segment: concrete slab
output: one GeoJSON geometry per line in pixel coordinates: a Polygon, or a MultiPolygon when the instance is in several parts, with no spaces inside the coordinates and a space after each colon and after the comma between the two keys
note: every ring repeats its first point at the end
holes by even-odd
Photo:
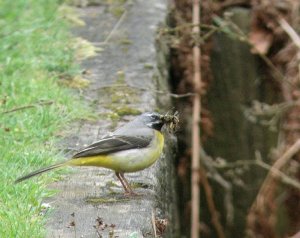
{"type": "MultiPolygon", "coordinates": [[[[122,18],[112,15],[107,4],[101,4],[78,9],[87,26],[75,29],[75,34],[104,49],[95,57],[82,62],[82,68],[89,72],[86,76],[91,82],[90,86],[82,92],[82,97],[92,104],[95,112],[99,117],[99,121],[84,121],[76,123],[73,127],[74,134],[64,140],[63,147],[75,148],[79,149],[103,136],[116,127],[133,118],[136,113],[154,110],[157,106],[157,85],[164,85],[164,91],[167,85],[166,68],[164,74],[158,69],[166,66],[159,66],[155,44],[156,32],[159,23],[164,22],[167,14],[167,2],[163,0],[133,0],[124,4],[122,18]],[[116,25],[118,24],[106,45],[102,44],[116,25]],[[120,120],[119,124],[110,119],[118,116],[115,112],[119,112],[120,120]]],[[[123,196],[123,189],[112,171],[100,168],[81,168],[64,177],[62,181],[52,184],[51,188],[59,190],[57,195],[45,201],[53,208],[47,225],[47,237],[73,237],[153,237],[153,214],[163,222],[169,222],[164,237],[175,237],[177,227],[176,206],[176,196],[174,188],[174,170],[172,166],[172,161],[175,151],[175,139],[167,134],[167,144],[164,154],[156,164],[150,168],[140,172],[124,175],[137,186],[136,191],[142,195],[138,197],[128,198],[123,196]]],[[[164,95],[164,101],[163,112],[169,111],[170,101],[167,95],[164,95]]]]}

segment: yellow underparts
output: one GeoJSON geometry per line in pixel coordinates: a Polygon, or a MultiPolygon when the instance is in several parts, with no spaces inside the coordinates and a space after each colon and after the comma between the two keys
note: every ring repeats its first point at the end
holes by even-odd
{"type": "Polygon", "coordinates": [[[116,152],[108,155],[102,155],[96,156],[71,159],[67,164],[72,166],[91,166],[102,167],[114,170],[118,172],[134,172],[145,169],[153,164],[160,156],[162,152],[164,144],[164,137],[162,133],[155,130],[154,133],[154,138],[148,146],[144,148],[133,149],[116,152]]]}

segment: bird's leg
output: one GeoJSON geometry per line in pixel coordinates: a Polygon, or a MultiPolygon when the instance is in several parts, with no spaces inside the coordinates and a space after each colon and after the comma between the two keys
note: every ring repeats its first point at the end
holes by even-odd
{"type": "Polygon", "coordinates": [[[120,181],[125,191],[125,195],[130,195],[128,196],[135,195],[136,195],[131,188],[128,182],[124,176],[124,173],[118,172],[115,173],[116,175],[120,181]]]}
{"type": "Polygon", "coordinates": [[[127,185],[124,181],[122,177],[120,172],[115,172],[115,173],[117,177],[120,181],[125,191],[125,193],[129,193],[129,190],[127,185]]]}
{"type": "Polygon", "coordinates": [[[135,192],[134,193],[130,185],[126,179],[124,175],[124,173],[120,173],[120,177],[121,176],[129,191],[129,194],[127,195],[137,195],[135,192]]]}

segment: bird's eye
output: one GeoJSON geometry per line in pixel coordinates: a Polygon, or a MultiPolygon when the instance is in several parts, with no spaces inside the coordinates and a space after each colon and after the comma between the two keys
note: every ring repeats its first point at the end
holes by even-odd
{"type": "Polygon", "coordinates": [[[157,115],[153,114],[151,116],[152,119],[157,119],[157,115]]]}

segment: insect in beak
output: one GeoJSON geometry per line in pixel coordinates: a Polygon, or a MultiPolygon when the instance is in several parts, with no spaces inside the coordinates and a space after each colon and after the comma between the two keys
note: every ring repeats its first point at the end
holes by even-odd
{"type": "Polygon", "coordinates": [[[173,133],[176,132],[179,126],[179,114],[177,110],[174,114],[170,114],[168,111],[165,115],[161,115],[161,119],[163,120],[167,127],[168,131],[173,133]]]}

